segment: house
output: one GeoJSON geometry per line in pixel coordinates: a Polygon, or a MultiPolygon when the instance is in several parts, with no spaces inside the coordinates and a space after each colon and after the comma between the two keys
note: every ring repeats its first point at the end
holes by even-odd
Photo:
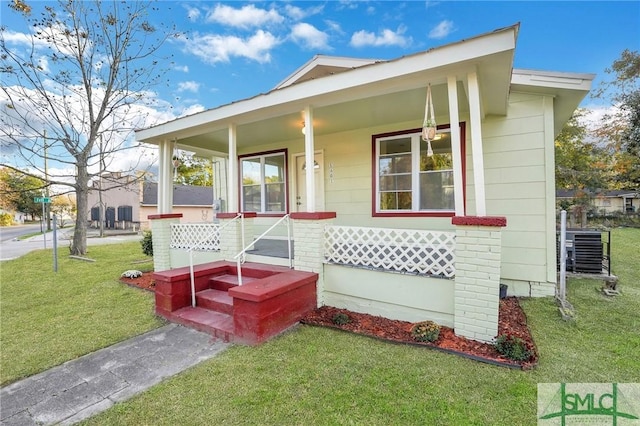
{"type": "MultiPolygon", "coordinates": [[[[509,295],[553,296],[556,286],[554,139],[589,90],[594,75],[513,68],[519,24],[451,44],[391,60],[365,60],[317,55],[267,93],[137,131],[137,141],[159,145],[160,169],[157,213],[152,216],[156,277],[163,285],[156,292],[156,312],[176,320],[178,311],[195,318],[196,291],[209,288],[197,276],[209,266],[198,265],[190,289],[187,284],[189,257],[197,247],[171,242],[188,225],[174,210],[171,197],[171,160],[174,147],[214,159],[218,173],[226,176],[218,240],[210,242],[213,251],[200,253],[197,262],[227,261],[227,274],[259,269],[259,264],[276,264],[276,258],[254,257],[243,249],[272,225],[271,238],[292,239],[292,270],[316,273],[316,303],[410,321],[430,319],[455,328],[457,334],[488,342],[496,335],[500,284],[507,285],[509,295]],[[438,133],[427,141],[421,137],[430,91],[438,133]]],[[[235,333],[248,331],[236,314],[240,303],[269,297],[254,286],[229,289],[235,333]]]]}
{"type": "MultiPolygon", "coordinates": [[[[150,228],[147,217],[157,211],[158,185],[154,182],[150,182],[135,176],[118,173],[109,173],[104,175],[99,179],[92,182],[88,197],[89,210],[87,214],[92,227],[99,227],[101,202],[105,207],[105,229],[126,229],[137,230],[150,228]]],[[[173,185],[174,209],[183,215],[185,219],[191,222],[213,222],[214,218],[213,201],[213,188],[187,185],[173,185]]]]}
{"type": "Polygon", "coordinates": [[[593,193],[589,193],[570,190],[557,190],[556,195],[558,202],[565,200],[565,201],[572,202],[580,196],[588,196],[590,206],[595,210],[597,215],[624,214],[632,214],[640,212],[640,191],[634,190],[615,190],[601,191],[593,193]]]}

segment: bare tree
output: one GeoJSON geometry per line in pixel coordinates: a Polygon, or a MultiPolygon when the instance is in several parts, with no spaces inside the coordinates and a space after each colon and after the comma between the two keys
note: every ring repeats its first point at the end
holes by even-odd
{"type": "MultiPolygon", "coordinates": [[[[4,28],[0,32],[2,87],[0,103],[0,139],[3,149],[14,150],[30,172],[41,177],[47,157],[59,166],[57,174],[50,165],[46,184],[67,186],[76,193],[77,215],[71,251],[75,255],[86,254],[88,195],[90,181],[105,172],[131,172],[141,167],[137,162],[130,163],[127,169],[114,170],[116,157],[126,151],[136,148],[132,130],[151,124],[148,120],[154,100],[152,87],[161,83],[170,65],[168,58],[159,56],[162,44],[176,33],[164,24],[154,25],[150,20],[155,9],[154,3],[131,1],[60,1],[54,6],[46,5],[39,17],[32,16],[34,12],[27,2],[15,0],[11,7],[24,16],[32,30],[26,43],[19,45],[4,28]]],[[[140,160],[139,154],[129,156],[140,160]]],[[[15,164],[0,164],[16,168],[15,164]]]]}

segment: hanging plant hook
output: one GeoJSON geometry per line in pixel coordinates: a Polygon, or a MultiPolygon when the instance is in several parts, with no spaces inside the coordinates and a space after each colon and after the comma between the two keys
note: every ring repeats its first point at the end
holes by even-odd
{"type": "Polygon", "coordinates": [[[177,174],[178,168],[181,164],[181,162],[178,156],[177,143],[177,138],[174,138],[174,148],[173,152],[172,161],[174,168],[174,181],[178,180],[177,179],[177,174]]]}
{"type": "Polygon", "coordinates": [[[422,135],[422,139],[427,142],[427,156],[429,157],[433,156],[433,152],[431,144],[431,140],[435,138],[437,127],[435,119],[435,114],[432,99],[431,89],[431,85],[429,82],[427,89],[427,93],[425,105],[425,114],[423,124],[422,135]]]}

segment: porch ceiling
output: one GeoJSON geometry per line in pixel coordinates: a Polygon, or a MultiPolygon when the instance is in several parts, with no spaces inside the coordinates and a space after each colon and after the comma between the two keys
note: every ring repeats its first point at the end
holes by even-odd
{"type": "MultiPolygon", "coordinates": [[[[426,88],[420,88],[365,98],[319,107],[313,108],[313,135],[318,136],[356,129],[408,121],[415,121],[415,127],[421,127],[424,115],[426,88]]],[[[237,146],[239,150],[249,147],[280,141],[304,140],[301,130],[304,122],[301,109],[297,109],[293,112],[264,120],[237,125],[237,146]]],[[[228,127],[209,130],[196,135],[177,139],[179,146],[223,152],[228,151],[228,127]]],[[[437,114],[448,115],[448,101],[446,84],[431,87],[437,114]]],[[[458,82],[458,103],[462,108],[461,114],[468,111],[468,102],[463,84],[458,82]]]]}

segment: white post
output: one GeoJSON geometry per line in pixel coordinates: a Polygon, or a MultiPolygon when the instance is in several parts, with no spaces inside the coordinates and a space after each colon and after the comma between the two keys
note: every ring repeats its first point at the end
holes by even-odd
{"type": "Polygon", "coordinates": [[[306,175],[306,202],[307,212],[315,212],[315,184],[314,161],[314,143],[313,120],[313,116],[311,107],[307,106],[304,111],[306,132],[305,133],[305,153],[306,175]]]}
{"type": "Polygon", "coordinates": [[[478,81],[476,72],[472,72],[467,75],[468,80],[469,102],[469,106],[471,129],[471,139],[473,166],[476,209],[476,215],[481,217],[486,215],[485,187],[483,154],[480,105],[480,98],[478,81]]]}
{"type": "Polygon", "coordinates": [[[461,137],[459,123],[458,100],[457,95],[457,79],[455,75],[451,75],[447,77],[449,105],[450,126],[453,164],[454,178],[454,188],[455,212],[456,216],[464,216],[464,201],[463,176],[461,152],[461,145],[466,141],[461,141],[461,137]]]}
{"type": "Polygon", "coordinates": [[[173,174],[171,169],[172,165],[172,155],[171,142],[167,140],[162,140],[159,145],[159,174],[157,200],[157,214],[167,214],[171,212],[173,201],[173,186],[172,184],[173,174]]]}
{"type": "Polygon", "coordinates": [[[227,196],[228,200],[227,207],[227,211],[232,212],[238,211],[238,170],[237,147],[237,137],[236,126],[235,124],[231,124],[228,131],[229,137],[228,152],[229,150],[228,177],[228,185],[227,196]]]}
{"type": "Polygon", "coordinates": [[[566,211],[562,209],[561,214],[560,243],[560,262],[559,295],[560,300],[564,302],[566,298],[566,234],[566,211]]]}

